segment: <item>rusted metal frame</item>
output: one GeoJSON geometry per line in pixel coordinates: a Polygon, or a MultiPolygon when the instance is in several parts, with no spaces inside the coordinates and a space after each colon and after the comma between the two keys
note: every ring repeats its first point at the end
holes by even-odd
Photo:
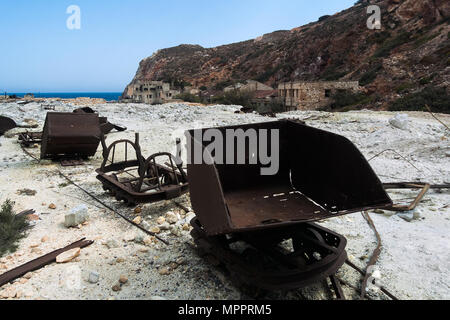
{"type": "Polygon", "coordinates": [[[89,241],[84,238],[63,248],[56,250],[38,258],[24,264],[5,273],[0,276],[0,287],[16,279],[21,277],[29,272],[39,269],[51,263],[56,261],[56,257],[62,253],[71,249],[78,248],[83,248],[91,245],[94,241],[89,241]]]}
{"type": "MultiPolygon", "coordinates": [[[[167,174],[170,174],[170,170],[172,170],[172,173],[175,178],[176,182],[176,186],[180,187],[179,186],[180,183],[178,177],[175,166],[173,164],[172,156],[170,153],[166,153],[158,153],[153,155],[148,158],[145,162],[144,168],[145,172],[150,172],[150,170],[155,170],[155,176],[150,178],[156,179],[159,188],[161,191],[163,186],[161,183],[160,169],[167,171],[167,174]],[[171,163],[171,168],[167,168],[167,169],[160,165],[156,163],[156,157],[162,157],[167,156],[171,163]],[[153,162],[153,165],[150,163],[153,162]]],[[[139,182],[136,187],[135,191],[141,191],[142,185],[147,177],[142,175],[139,182]]],[[[182,176],[184,171],[179,167],[177,168],[182,176]]]]}
{"type": "Polygon", "coordinates": [[[17,217],[26,216],[30,215],[35,213],[35,210],[34,209],[31,209],[27,210],[20,212],[16,214],[17,217]]]}
{"type": "Polygon", "coordinates": [[[394,204],[384,209],[394,211],[400,212],[404,212],[414,210],[426,194],[430,189],[432,185],[425,183],[400,183],[398,184],[385,184],[383,185],[385,189],[416,189],[420,188],[421,190],[415,199],[408,205],[400,205],[394,204]]]}
{"type": "Polygon", "coordinates": [[[370,162],[374,159],[389,151],[394,153],[401,157],[401,158],[407,162],[418,171],[421,172],[423,171],[419,169],[414,165],[414,164],[405,157],[396,151],[397,150],[392,149],[386,149],[379,153],[374,156],[367,161],[370,162]]]}
{"type": "Polygon", "coordinates": [[[42,143],[42,132],[31,132],[28,131],[20,133],[18,139],[20,144],[26,147],[28,147],[33,144],[38,144],[42,143]]]}
{"type": "Polygon", "coordinates": [[[156,162],[156,157],[153,157],[153,162],[156,173],[156,178],[159,188],[162,189],[159,173],[159,172],[156,162]]]}
{"type": "Polygon", "coordinates": [[[179,185],[179,183],[180,183],[177,175],[176,174],[176,170],[171,156],[169,156],[170,163],[174,176],[176,180],[176,184],[179,185]]]}
{"type": "MultiPolygon", "coordinates": [[[[311,264],[306,265],[298,264],[285,255],[281,257],[282,253],[277,250],[273,253],[272,249],[285,239],[293,237],[298,232],[291,233],[299,228],[303,230],[301,225],[286,227],[280,235],[272,229],[269,234],[260,231],[253,240],[249,233],[239,233],[231,234],[230,240],[222,236],[207,236],[196,217],[191,222],[194,228],[191,233],[199,249],[215,257],[225,265],[232,275],[232,279],[254,286],[265,289],[297,289],[330,276],[340,268],[345,261],[347,256],[345,252],[345,238],[336,234],[330,230],[314,225],[314,228],[320,228],[330,236],[340,238],[339,245],[341,254],[336,256],[327,261],[328,256],[321,260],[316,260],[311,264]],[[232,243],[238,241],[243,241],[260,252],[266,257],[270,257],[272,262],[276,263],[279,270],[269,271],[265,271],[255,267],[247,262],[241,254],[233,251],[229,246],[230,241],[232,243]],[[288,269],[283,267],[286,263],[294,268],[288,269]],[[262,240],[260,243],[258,239],[262,240]]],[[[317,249],[312,247],[307,250],[313,251],[317,249]]]]}
{"type": "MultiPolygon", "coordinates": [[[[376,236],[377,240],[377,246],[372,255],[367,266],[367,270],[371,267],[375,265],[377,263],[379,256],[381,252],[382,246],[381,238],[375,226],[373,221],[370,216],[368,212],[363,212],[362,214],[364,218],[370,226],[371,228],[374,232],[376,236]]],[[[363,281],[361,287],[361,293],[360,298],[363,300],[366,294],[366,288],[368,280],[370,276],[367,272],[364,276],[363,281]]]]}
{"type": "MultiPolygon", "coordinates": [[[[358,293],[361,293],[360,288],[357,288],[359,287],[353,285],[347,281],[337,276],[336,277],[336,278],[340,283],[349,287],[353,289],[358,293]]],[[[370,300],[374,300],[369,296],[367,296],[366,299],[370,300]]]]}
{"type": "Polygon", "coordinates": [[[171,154],[167,153],[161,153],[153,155],[147,159],[143,158],[139,142],[139,136],[137,133],[134,143],[128,140],[121,140],[113,142],[108,148],[103,135],[102,137],[103,157],[104,159],[100,168],[95,171],[98,173],[97,179],[101,181],[105,190],[110,190],[117,200],[123,200],[131,204],[160,201],[166,199],[170,199],[188,191],[187,177],[182,168],[177,173],[171,154]],[[115,157],[115,147],[120,143],[125,143],[126,153],[126,161],[114,163],[115,157]],[[167,168],[157,163],[155,158],[162,155],[168,156],[172,163],[171,168],[167,168]],[[128,147],[129,145],[135,149],[137,159],[132,161],[128,160],[128,147]],[[115,173],[125,173],[134,178],[124,181],[119,181],[115,173]],[[138,177],[127,171],[130,166],[137,167],[138,177]],[[175,180],[179,182],[184,179],[183,185],[173,183],[175,180]],[[163,185],[162,181],[165,176],[168,180],[163,185]],[[114,155],[113,161],[108,160],[113,153],[114,155]],[[148,191],[158,189],[156,192],[150,194],[148,191]],[[144,183],[148,188],[143,187],[144,183]],[[112,164],[107,166],[107,162],[112,164]]]}
{"type": "MultiPolygon", "coordinates": [[[[116,214],[132,225],[136,227],[145,233],[154,237],[159,240],[163,243],[169,246],[169,242],[163,239],[156,234],[147,230],[126,217],[117,210],[116,210],[99,199],[77,184],[72,180],[61,172],[61,171],[57,169],[57,172],[70,183],[82,191],[104,207],[108,209],[116,214]]],[[[22,147],[22,149],[25,153],[38,162],[41,160],[37,158],[32,155],[28,152],[22,147]]]]}
{"type": "Polygon", "coordinates": [[[422,189],[426,184],[430,184],[430,189],[450,189],[450,184],[432,184],[420,182],[395,182],[393,183],[383,183],[383,186],[385,190],[394,189],[422,189]]]}
{"type": "Polygon", "coordinates": [[[337,275],[331,275],[329,278],[333,288],[335,294],[338,300],[346,300],[345,295],[340,285],[339,281],[336,276],[337,275]]]}
{"type": "MultiPolygon", "coordinates": [[[[364,276],[367,274],[362,269],[357,266],[348,259],[347,259],[345,263],[351,267],[362,275],[364,276]]],[[[393,300],[399,300],[398,298],[391,293],[385,288],[381,286],[379,288],[382,292],[393,300]]],[[[352,286],[348,284],[346,282],[345,284],[350,286],[352,286]]],[[[342,279],[341,282],[343,281],[342,279]]]]}

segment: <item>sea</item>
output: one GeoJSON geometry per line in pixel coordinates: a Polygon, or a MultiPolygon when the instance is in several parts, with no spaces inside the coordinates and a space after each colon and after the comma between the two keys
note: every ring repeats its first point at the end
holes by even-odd
{"type": "MultiPolygon", "coordinates": [[[[33,93],[35,98],[55,98],[68,99],[72,99],[80,97],[97,98],[101,98],[107,101],[118,101],[120,96],[122,95],[122,92],[66,92],[44,93],[33,93]]],[[[14,95],[14,94],[18,97],[22,97],[29,93],[12,93],[8,92],[7,95],[14,95]]]]}

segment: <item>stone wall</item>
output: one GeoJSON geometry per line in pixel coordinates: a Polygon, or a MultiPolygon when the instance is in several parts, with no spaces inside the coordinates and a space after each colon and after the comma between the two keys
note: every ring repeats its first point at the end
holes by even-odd
{"type": "Polygon", "coordinates": [[[348,90],[359,91],[360,87],[358,81],[324,81],[322,82],[297,82],[281,83],[278,87],[279,95],[282,99],[287,107],[292,110],[299,109],[299,110],[316,109],[325,106],[331,102],[330,96],[337,90],[348,90]]]}

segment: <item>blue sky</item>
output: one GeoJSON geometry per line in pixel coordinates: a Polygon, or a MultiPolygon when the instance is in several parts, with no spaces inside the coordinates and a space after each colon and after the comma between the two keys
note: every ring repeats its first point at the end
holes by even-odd
{"type": "Polygon", "coordinates": [[[0,25],[0,92],[91,92],[96,91],[111,92],[122,91],[131,80],[137,69],[139,61],[159,49],[178,45],[183,43],[196,44],[209,47],[246,40],[277,30],[294,28],[316,20],[321,16],[335,13],[352,6],[355,0],[271,0],[225,0],[221,1],[205,0],[173,0],[169,1],[155,0],[104,0],[2,0],[0,7],[1,12],[0,25]],[[81,30],[69,30],[66,26],[66,20],[71,16],[65,12],[69,5],[78,5],[81,10],[81,30]]]}

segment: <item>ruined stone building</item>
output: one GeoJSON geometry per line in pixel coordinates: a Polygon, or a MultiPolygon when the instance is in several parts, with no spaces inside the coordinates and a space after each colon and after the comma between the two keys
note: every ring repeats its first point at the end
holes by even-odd
{"type": "Polygon", "coordinates": [[[279,96],[285,105],[287,110],[297,110],[316,109],[328,105],[331,101],[330,97],[336,90],[347,90],[358,91],[360,88],[358,81],[324,81],[322,82],[288,82],[279,84],[278,91],[279,96]]]}
{"type": "Polygon", "coordinates": [[[170,84],[162,81],[141,81],[139,80],[133,84],[128,87],[127,98],[134,102],[152,104],[161,104],[172,101],[176,96],[180,94],[180,91],[171,89],[170,84]]]}

